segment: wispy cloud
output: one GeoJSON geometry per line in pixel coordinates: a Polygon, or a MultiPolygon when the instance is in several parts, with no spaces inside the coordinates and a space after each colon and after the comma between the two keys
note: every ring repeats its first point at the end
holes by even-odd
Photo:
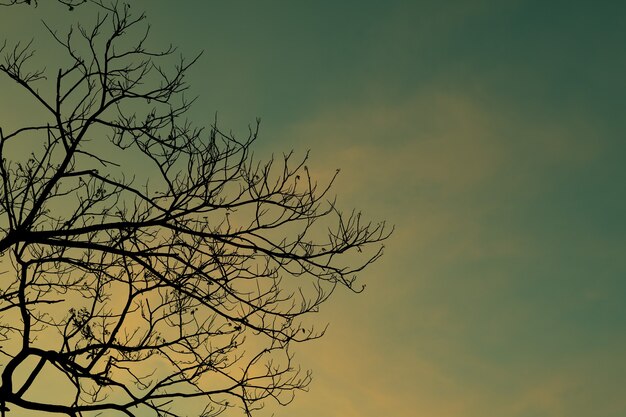
{"type": "MultiPolygon", "coordinates": [[[[534,318],[519,301],[491,319],[491,324],[471,322],[484,319],[483,309],[505,302],[519,274],[510,274],[506,266],[484,274],[479,266],[514,259],[525,263],[543,251],[539,238],[506,216],[513,206],[531,205],[551,189],[552,176],[564,176],[596,162],[603,149],[602,143],[592,140],[592,130],[583,120],[568,126],[538,120],[468,92],[445,93],[432,88],[398,103],[380,97],[352,105],[327,108],[317,116],[283,131],[283,138],[298,138],[301,143],[315,144],[311,165],[313,174],[327,180],[338,167],[342,169],[336,190],[343,205],[362,207],[368,215],[386,215],[398,228],[380,265],[367,273],[368,290],[364,302],[349,300],[329,315],[355,308],[331,328],[330,340],[315,350],[325,360],[315,363],[314,369],[322,370],[320,386],[314,385],[315,398],[327,398],[331,416],[376,415],[457,416],[468,417],[508,415],[557,415],[567,408],[565,395],[577,385],[567,378],[541,373],[519,375],[520,381],[507,386],[493,387],[516,376],[508,369],[500,371],[501,362],[482,355],[475,345],[480,332],[511,328],[504,337],[514,337],[521,326],[531,326],[534,318]],[[484,381],[475,378],[484,371],[484,381]],[[341,345],[346,351],[332,350],[341,345]],[[337,385],[344,395],[337,395],[337,385]]],[[[495,344],[498,336],[488,336],[484,343],[495,344]]]]}

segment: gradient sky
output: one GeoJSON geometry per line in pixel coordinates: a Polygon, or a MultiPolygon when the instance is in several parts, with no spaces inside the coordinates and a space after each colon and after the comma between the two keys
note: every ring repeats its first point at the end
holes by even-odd
{"type": "MultiPolygon", "coordinates": [[[[268,407],[276,416],[327,417],[415,416],[420,417],[623,417],[626,413],[626,181],[626,56],[625,3],[616,1],[316,1],[132,1],[133,8],[146,10],[153,29],[153,42],[177,44],[186,56],[205,50],[190,76],[191,92],[200,96],[191,116],[200,123],[218,112],[222,126],[244,133],[257,116],[262,118],[259,153],[312,150],[311,169],[323,178],[339,167],[342,171],[335,190],[343,207],[357,207],[372,219],[385,219],[397,227],[381,261],[361,275],[368,288],[361,296],[342,292],[319,315],[320,322],[331,322],[326,338],[298,347],[296,359],[314,370],[314,383],[287,409],[268,407]]],[[[11,36],[27,36],[45,7],[28,12],[0,9],[0,25],[11,36]]],[[[0,98],[0,115],[20,117],[5,97],[0,98]]],[[[56,7],[54,19],[73,19],[76,15],[56,7]]]]}

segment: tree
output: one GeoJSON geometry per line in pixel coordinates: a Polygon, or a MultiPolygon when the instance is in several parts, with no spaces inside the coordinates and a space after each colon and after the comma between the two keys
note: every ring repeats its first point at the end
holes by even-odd
{"type": "Polygon", "coordinates": [[[0,408],[3,416],[12,405],[30,410],[69,415],[179,416],[196,409],[196,415],[212,416],[236,406],[249,416],[271,397],[283,405],[291,401],[294,391],[308,387],[311,373],[300,370],[292,360],[291,345],[324,335],[305,321],[340,286],[359,292],[355,274],[382,256],[382,241],[390,235],[385,225],[365,222],[357,212],[342,213],[328,194],[333,181],[321,186],[310,177],[306,157],[296,160],[292,152],[262,163],[251,152],[258,133],[258,120],[243,140],[221,130],[215,120],[207,131],[185,120],[193,100],[186,98],[185,74],[197,58],[174,60],[174,48],[154,52],[146,46],[148,31],[143,14],[134,16],[126,4],[91,3],[100,13],[92,26],[78,24],[64,34],[46,26],[69,63],[51,74],[31,67],[34,52],[31,45],[3,43],[0,73],[16,82],[20,90],[33,100],[33,123],[0,132],[0,318],[1,363],[0,408]],[[71,393],[52,402],[39,399],[33,387],[47,378],[69,386],[71,393]]]}

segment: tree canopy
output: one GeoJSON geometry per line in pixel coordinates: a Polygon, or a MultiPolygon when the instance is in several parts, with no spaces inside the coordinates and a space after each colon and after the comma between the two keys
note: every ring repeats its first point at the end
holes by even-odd
{"type": "MultiPolygon", "coordinates": [[[[7,130],[0,119],[0,281],[0,403],[3,416],[13,406],[31,410],[77,416],[98,415],[156,416],[217,415],[234,406],[251,416],[270,397],[282,404],[290,402],[294,391],[308,387],[311,373],[299,369],[292,359],[292,344],[322,337],[325,328],[317,329],[306,318],[323,304],[339,285],[360,292],[355,275],[382,255],[382,243],[391,233],[383,223],[366,222],[358,211],[341,212],[330,193],[332,182],[318,184],[309,173],[306,155],[299,159],[291,152],[260,162],[252,152],[258,133],[258,120],[243,139],[224,131],[214,119],[206,129],[186,120],[191,105],[185,75],[198,58],[177,58],[173,47],[153,51],[147,46],[148,30],[144,14],[134,14],[125,3],[88,2],[99,13],[93,24],[78,23],[64,30],[46,26],[66,65],[53,69],[36,67],[34,43],[6,42],[1,44],[0,74],[14,81],[33,106],[31,122],[7,130]],[[53,401],[38,397],[37,382],[52,380],[71,388],[53,401]]],[[[28,0],[10,0],[2,5],[31,4],[28,0]]],[[[71,8],[84,2],[58,0],[71,8]]]]}

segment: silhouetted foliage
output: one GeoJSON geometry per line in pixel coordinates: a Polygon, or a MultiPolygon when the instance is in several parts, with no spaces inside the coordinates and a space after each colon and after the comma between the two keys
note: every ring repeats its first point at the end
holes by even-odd
{"type": "MultiPolygon", "coordinates": [[[[67,65],[51,73],[31,67],[32,45],[3,43],[0,72],[14,81],[44,116],[32,116],[33,123],[0,132],[0,361],[2,365],[0,401],[3,416],[12,404],[25,409],[76,416],[96,415],[157,416],[199,415],[210,416],[238,406],[249,416],[269,398],[288,404],[295,390],[306,388],[311,376],[292,363],[291,344],[320,337],[325,331],[307,325],[301,320],[317,310],[339,284],[359,292],[354,275],[382,255],[380,242],[390,235],[383,225],[364,222],[358,212],[342,214],[328,196],[330,184],[320,186],[310,177],[305,158],[296,161],[291,153],[265,162],[256,161],[251,151],[258,129],[258,122],[243,140],[222,131],[214,121],[209,129],[196,128],[185,118],[192,102],[185,97],[185,72],[198,58],[174,60],[172,48],[155,52],[146,47],[147,30],[143,15],[133,16],[126,4],[92,3],[100,15],[92,26],[78,24],[65,33],[47,28],[67,59],[67,65]],[[71,386],[71,392],[52,401],[38,398],[37,381],[71,386]]],[[[65,6],[82,3],[61,1],[65,6]]]]}

